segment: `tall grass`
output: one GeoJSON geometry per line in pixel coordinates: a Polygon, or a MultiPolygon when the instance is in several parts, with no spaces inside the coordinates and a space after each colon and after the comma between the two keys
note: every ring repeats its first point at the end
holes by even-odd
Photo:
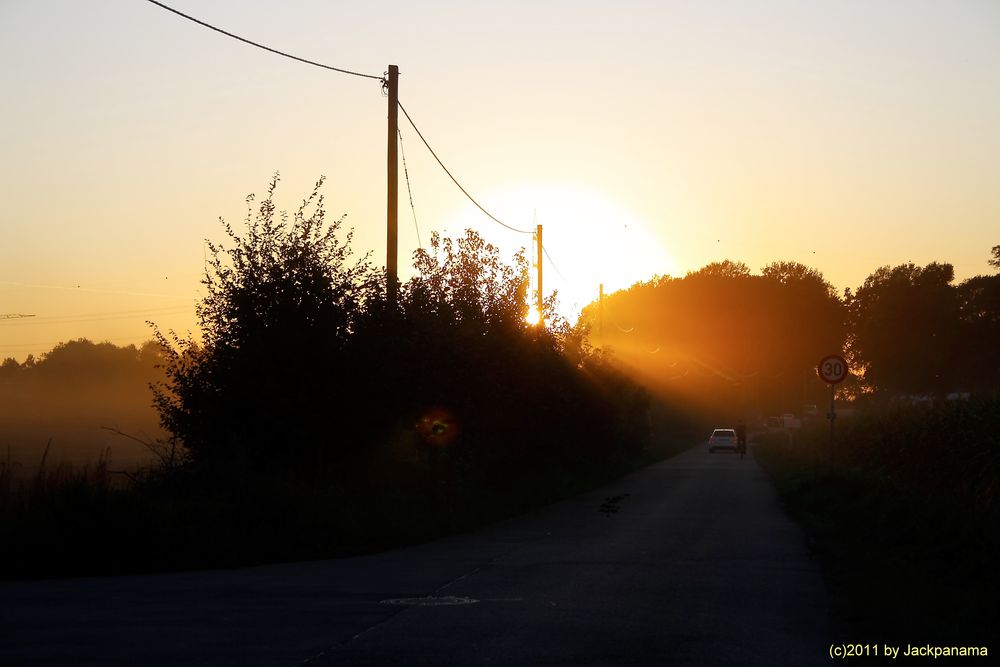
{"type": "Polygon", "coordinates": [[[105,494],[115,488],[124,488],[129,483],[124,480],[116,484],[114,478],[117,471],[110,470],[111,456],[110,448],[105,449],[96,461],[81,466],[62,461],[53,466],[48,461],[53,441],[49,438],[33,475],[26,478],[18,478],[14,471],[23,466],[21,462],[13,460],[8,446],[6,459],[0,462],[0,511],[8,511],[12,509],[45,503],[72,488],[87,489],[88,493],[105,494]]]}
{"type": "Polygon", "coordinates": [[[954,498],[981,511],[994,511],[1000,501],[1000,399],[980,398],[967,401],[948,401],[935,405],[915,405],[895,404],[863,411],[855,417],[838,420],[833,452],[830,448],[828,424],[820,423],[803,429],[793,440],[795,457],[800,464],[825,465],[867,474],[926,493],[954,498]]]}
{"type": "Polygon", "coordinates": [[[472,529],[590,489],[680,449],[679,442],[659,437],[649,449],[617,451],[614,456],[519,466],[486,481],[470,462],[446,450],[430,449],[417,458],[397,442],[378,447],[354,469],[353,477],[322,472],[307,477],[279,466],[267,470],[233,461],[225,470],[205,470],[185,462],[168,468],[169,450],[158,467],[126,472],[113,469],[109,454],[89,466],[53,465],[45,454],[33,475],[14,480],[10,473],[20,465],[9,457],[0,463],[0,570],[0,579],[42,578],[228,567],[351,555],[424,541],[472,529]]]}
{"type": "Polygon", "coordinates": [[[1000,639],[995,617],[995,591],[1000,589],[996,564],[1000,558],[1000,506],[997,501],[998,465],[1000,461],[1000,403],[995,400],[978,400],[930,406],[887,406],[838,423],[835,456],[831,456],[828,427],[806,428],[790,442],[784,433],[772,432],[755,438],[754,456],[773,477],[791,514],[801,522],[824,567],[834,598],[835,618],[843,641],[862,641],[990,643],[1000,639]]]}

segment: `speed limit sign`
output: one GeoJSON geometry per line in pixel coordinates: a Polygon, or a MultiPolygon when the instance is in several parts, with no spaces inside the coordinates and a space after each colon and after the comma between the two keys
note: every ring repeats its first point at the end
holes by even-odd
{"type": "Polygon", "coordinates": [[[817,368],[818,374],[824,381],[830,384],[835,384],[841,382],[846,378],[848,371],[848,367],[847,363],[843,357],[839,355],[828,355],[821,360],[817,368]]]}

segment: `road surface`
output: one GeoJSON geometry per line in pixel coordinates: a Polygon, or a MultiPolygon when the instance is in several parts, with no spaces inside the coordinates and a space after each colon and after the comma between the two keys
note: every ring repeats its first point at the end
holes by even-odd
{"type": "Polygon", "coordinates": [[[829,600],[816,564],[809,560],[801,531],[784,514],[769,479],[752,460],[697,448],[631,475],[607,487],[467,535],[371,556],[223,571],[0,584],[0,665],[323,665],[378,664],[614,665],[818,665],[828,662],[829,600]]]}

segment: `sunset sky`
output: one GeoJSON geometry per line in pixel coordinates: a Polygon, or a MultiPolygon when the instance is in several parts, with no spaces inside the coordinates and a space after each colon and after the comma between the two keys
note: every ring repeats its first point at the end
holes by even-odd
{"type": "MultiPolygon", "coordinates": [[[[249,39],[333,66],[381,76],[390,62],[400,67],[400,100],[448,168],[490,212],[516,228],[544,224],[546,245],[559,271],[546,264],[546,290],[559,289],[563,312],[572,319],[604,283],[608,292],[657,274],[680,275],[726,257],[756,269],[775,260],[797,260],[820,270],[840,290],[857,287],[880,264],[953,262],[958,280],[988,272],[989,249],[1000,242],[1000,2],[967,0],[691,2],[548,0],[397,2],[169,0],[166,4],[249,39]]],[[[181,332],[192,330],[206,238],[221,239],[220,215],[233,224],[243,220],[247,193],[263,194],[273,172],[280,171],[279,208],[294,209],[322,174],[328,213],[355,229],[355,250],[384,266],[386,101],[376,81],[339,74],[281,58],[219,35],[142,0],[0,0],[0,147],[0,313],[35,314],[36,318],[0,321],[0,358],[42,353],[58,342],[82,336],[125,344],[149,338],[146,318],[181,332]]],[[[470,226],[511,253],[531,238],[506,231],[481,214],[450,182],[400,115],[403,144],[423,243],[433,230],[457,236],[470,226]]],[[[400,266],[407,268],[418,241],[400,169],[400,266]]]]}

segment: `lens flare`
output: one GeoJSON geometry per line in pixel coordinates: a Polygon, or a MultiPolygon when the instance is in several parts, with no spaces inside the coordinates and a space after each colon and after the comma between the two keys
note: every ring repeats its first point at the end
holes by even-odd
{"type": "Polygon", "coordinates": [[[434,447],[447,447],[460,435],[457,421],[449,411],[441,408],[432,408],[426,412],[419,418],[415,427],[425,444],[434,447]]]}

